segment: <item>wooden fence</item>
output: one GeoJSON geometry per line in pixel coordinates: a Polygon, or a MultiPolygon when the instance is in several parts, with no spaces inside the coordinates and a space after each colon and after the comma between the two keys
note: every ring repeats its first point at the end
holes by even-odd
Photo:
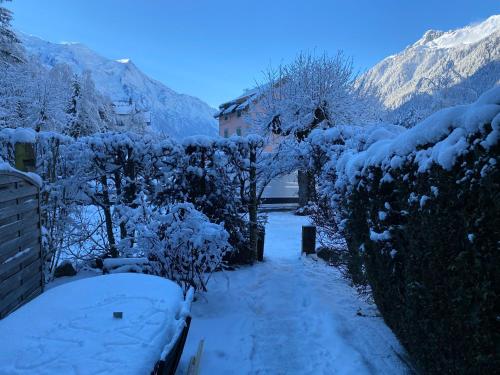
{"type": "Polygon", "coordinates": [[[23,173],[12,171],[0,171],[0,319],[4,317],[10,312],[40,294],[43,289],[42,258],[39,199],[40,190],[36,182],[23,173]]]}

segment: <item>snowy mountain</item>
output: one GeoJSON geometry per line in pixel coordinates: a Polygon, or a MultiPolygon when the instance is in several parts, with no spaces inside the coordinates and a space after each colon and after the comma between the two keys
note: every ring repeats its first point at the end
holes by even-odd
{"type": "Polygon", "coordinates": [[[474,101],[481,93],[495,85],[500,83],[500,15],[495,15],[478,24],[446,32],[433,30],[427,31],[421,39],[398,54],[387,57],[361,76],[359,82],[363,90],[376,93],[383,105],[393,110],[414,108],[418,111],[431,112],[445,106],[474,101]]]}
{"type": "Polygon", "coordinates": [[[77,43],[66,43],[58,44],[45,41],[33,36],[19,34],[27,53],[36,56],[44,65],[52,67],[60,63],[68,64],[76,73],[81,73],[86,70],[90,71],[95,82],[97,89],[116,103],[133,102],[135,107],[151,114],[151,124],[154,130],[164,133],[175,138],[182,138],[186,136],[201,134],[208,135],[217,135],[217,122],[213,117],[215,110],[198,98],[178,93],[143,73],[130,59],[111,60],[101,56],[84,45],[77,43]]]}

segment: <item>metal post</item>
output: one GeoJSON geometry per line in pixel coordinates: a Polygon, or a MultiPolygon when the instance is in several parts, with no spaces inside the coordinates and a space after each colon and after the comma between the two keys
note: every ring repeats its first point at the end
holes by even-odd
{"type": "Polygon", "coordinates": [[[315,252],[316,240],[316,227],[311,225],[304,225],[306,226],[302,226],[302,253],[309,254],[314,254],[315,252]]]}

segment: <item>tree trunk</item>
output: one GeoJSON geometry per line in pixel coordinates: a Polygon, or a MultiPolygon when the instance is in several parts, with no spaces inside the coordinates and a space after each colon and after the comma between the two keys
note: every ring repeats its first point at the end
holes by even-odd
{"type": "Polygon", "coordinates": [[[299,199],[299,207],[304,207],[308,204],[309,198],[309,180],[307,171],[299,170],[298,173],[298,179],[299,193],[298,191],[299,199]]]}
{"type": "Polygon", "coordinates": [[[248,206],[249,214],[250,225],[249,236],[250,248],[252,256],[252,262],[258,258],[257,249],[257,238],[258,234],[257,232],[258,228],[257,224],[258,216],[257,207],[258,209],[257,185],[256,162],[256,152],[255,148],[251,148],[250,153],[250,164],[249,177],[250,181],[249,192],[249,202],[248,206]]]}
{"type": "MultiPolygon", "coordinates": [[[[122,194],[121,175],[119,171],[118,170],[114,172],[114,180],[116,192],[117,197],[120,197],[122,194]]],[[[124,240],[127,236],[127,232],[126,225],[124,222],[120,221],[120,239],[124,240]]]]}
{"type": "Polygon", "coordinates": [[[109,247],[109,252],[112,257],[115,258],[119,256],[118,250],[116,246],[116,243],[113,230],[113,226],[110,201],[108,187],[107,178],[106,174],[100,177],[100,181],[102,185],[103,201],[102,208],[104,212],[105,218],[106,230],[108,239],[109,247]]]}
{"type": "Polygon", "coordinates": [[[307,206],[309,202],[314,202],[316,197],[315,178],[314,173],[311,171],[298,170],[298,174],[299,196],[299,207],[303,207],[307,206]]]}

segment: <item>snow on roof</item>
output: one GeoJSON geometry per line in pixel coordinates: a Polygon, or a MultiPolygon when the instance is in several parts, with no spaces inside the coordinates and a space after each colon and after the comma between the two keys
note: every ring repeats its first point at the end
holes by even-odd
{"type": "Polygon", "coordinates": [[[230,113],[247,109],[253,100],[255,100],[255,96],[260,92],[261,88],[255,88],[250,90],[246,90],[243,94],[238,97],[234,99],[224,103],[219,106],[219,110],[214,116],[216,119],[222,115],[230,114],[230,113]]]}
{"type": "Polygon", "coordinates": [[[0,337],[9,339],[8,345],[3,344],[0,353],[0,374],[7,374],[110,374],[149,374],[166,349],[170,347],[171,341],[184,325],[184,317],[188,314],[191,295],[184,301],[181,287],[166,279],[149,275],[124,273],[100,276],[74,281],[49,290],[0,321],[0,337]],[[113,318],[113,312],[123,312],[123,319],[113,318]]]}
{"type": "Polygon", "coordinates": [[[239,104],[233,104],[231,105],[222,112],[222,114],[228,114],[234,111],[238,105],[239,104]]]}
{"type": "Polygon", "coordinates": [[[380,166],[384,169],[395,168],[403,163],[404,159],[409,155],[413,154],[420,172],[425,172],[433,164],[437,164],[446,169],[451,169],[457,158],[465,152],[469,146],[467,136],[480,131],[487,131],[484,125],[491,124],[491,130],[480,144],[487,149],[498,143],[500,139],[500,85],[486,92],[474,104],[451,107],[437,112],[415,126],[403,132],[394,138],[382,139],[374,143],[365,151],[359,152],[347,152],[338,160],[337,169],[341,177],[338,182],[339,187],[345,183],[355,183],[359,175],[370,166],[380,166]]]}

